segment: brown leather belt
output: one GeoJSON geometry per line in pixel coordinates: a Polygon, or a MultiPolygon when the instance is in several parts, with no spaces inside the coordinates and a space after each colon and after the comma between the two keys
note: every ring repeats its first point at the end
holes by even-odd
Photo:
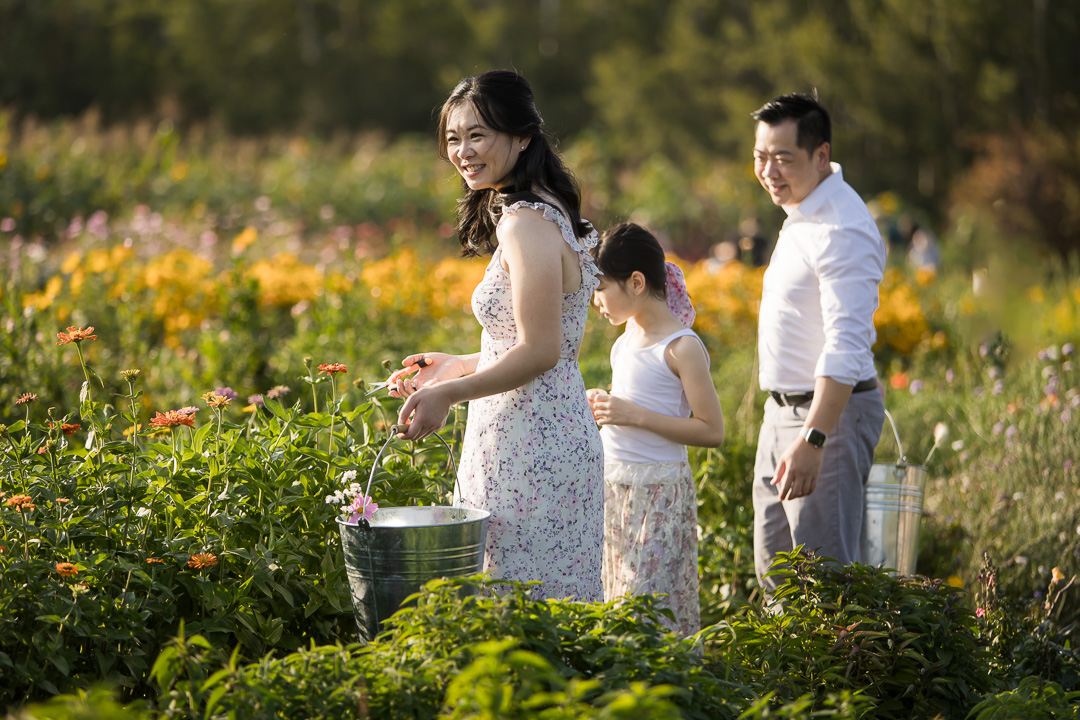
{"type": "MultiPolygon", "coordinates": [[[[801,392],[783,393],[775,391],[768,391],[777,404],[787,407],[793,407],[803,405],[811,402],[814,395],[814,391],[806,392],[801,392]]],[[[867,391],[878,388],[878,382],[877,378],[872,378],[860,381],[853,386],[852,393],[857,393],[867,391]]]]}

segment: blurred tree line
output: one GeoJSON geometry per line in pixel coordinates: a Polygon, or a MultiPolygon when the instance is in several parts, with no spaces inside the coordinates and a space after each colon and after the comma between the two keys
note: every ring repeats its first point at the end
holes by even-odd
{"type": "Polygon", "coordinates": [[[959,206],[998,218],[998,229],[1032,235],[1063,251],[1080,245],[1080,52],[1080,3],[1041,0],[298,0],[0,0],[0,107],[45,119],[96,109],[107,122],[165,115],[180,127],[213,119],[235,133],[377,131],[392,136],[433,131],[433,112],[459,78],[495,67],[516,67],[532,81],[548,126],[565,142],[583,140],[611,162],[610,177],[642,171],[698,178],[718,157],[749,173],[752,131],[749,113],[775,94],[815,89],[834,116],[834,157],[864,197],[890,190],[933,222],[944,224],[959,206]]]}

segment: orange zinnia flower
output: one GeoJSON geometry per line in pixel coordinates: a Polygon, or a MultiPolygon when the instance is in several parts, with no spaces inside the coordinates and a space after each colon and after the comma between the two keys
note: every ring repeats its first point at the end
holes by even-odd
{"type": "Polygon", "coordinates": [[[38,399],[38,395],[31,393],[23,393],[15,402],[16,405],[19,405],[27,403],[34,402],[38,399]]]}
{"type": "Polygon", "coordinates": [[[217,563],[217,558],[215,555],[208,553],[196,553],[189,558],[188,566],[197,569],[207,568],[215,566],[217,563]]]}
{"type": "Polygon", "coordinates": [[[329,363],[327,364],[318,365],[318,370],[323,373],[332,376],[335,374],[346,373],[346,365],[339,363],[329,363]]]}
{"type": "Polygon", "coordinates": [[[61,562],[56,564],[56,572],[66,578],[72,577],[78,573],[77,569],[73,564],[65,562],[61,562]]]}
{"type": "Polygon", "coordinates": [[[84,329],[76,326],[69,326],[65,332],[57,332],[58,340],[57,345],[64,345],[72,343],[78,343],[88,339],[97,339],[97,336],[93,334],[94,327],[90,326],[84,329]]]}
{"type": "Polygon", "coordinates": [[[194,428],[193,408],[191,412],[184,412],[189,408],[185,408],[181,410],[170,410],[165,413],[157,412],[156,416],[150,420],[150,425],[159,428],[170,428],[182,425],[194,428]]]}
{"type": "Polygon", "coordinates": [[[32,499],[29,495],[19,494],[11,497],[6,500],[6,505],[18,508],[25,505],[32,505],[32,499]]]}
{"type": "Polygon", "coordinates": [[[155,558],[151,557],[152,558],[147,558],[146,561],[149,564],[163,564],[164,562],[165,561],[159,558],[155,558]]]}
{"type": "Polygon", "coordinates": [[[892,375],[889,380],[890,387],[894,389],[906,389],[910,383],[907,373],[899,372],[892,375]]]}

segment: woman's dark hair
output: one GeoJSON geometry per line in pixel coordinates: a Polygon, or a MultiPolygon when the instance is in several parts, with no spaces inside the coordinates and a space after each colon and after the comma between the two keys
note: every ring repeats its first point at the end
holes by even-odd
{"type": "Polygon", "coordinates": [[[519,157],[512,171],[512,190],[504,194],[494,189],[474,191],[462,179],[465,195],[458,201],[457,230],[463,256],[474,256],[492,252],[492,240],[501,206],[520,200],[539,201],[539,191],[544,191],[559,200],[577,237],[585,237],[593,228],[580,217],[581,196],[576,181],[559,156],[543,126],[543,121],[536,108],[531,87],[525,78],[514,71],[494,70],[460,81],[443,105],[439,115],[438,139],[440,156],[449,161],[446,132],[450,112],[463,104],[468,104],[488,127],[497,132],[517,137],[529,137],[530,141],[519,157]]]}
{"type": "Polygon", "coordinates": [[[601,235],[599,243],[590,251],[596,264],[605,277],[613,279],[621,284],[626,282],[635,271],[642,273],[649,293],[662,298],[666,297],[667,274],[666,259],[664,251],[658,240],[646,229],[634,223],[625,222],[609,228],[601,235]]]}

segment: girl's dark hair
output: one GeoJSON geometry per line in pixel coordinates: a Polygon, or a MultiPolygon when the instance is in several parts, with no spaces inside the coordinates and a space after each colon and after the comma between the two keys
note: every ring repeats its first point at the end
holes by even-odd
{"type": "Polygon", "coordinates": [[[642,273],[650,293],[661,298],[666,297],[667,271],[665,253],[658,240],[646,229],[634,223],[627,222],[610,227],[601,235],[599,243],[591,251],[593,257],[597,266],[606,277],[613,279],[621,284],[626,282],[635,271],[642,273]]]}
{"type": "Polygon", "coordinates": [[[488,127],[497,132],[517,137],[529,137],[530,141],[512,170],[512,191],[504,193],[491,189],[473,191],[462,179],[465,195],[458,201],[457,230],[463,256],[474,256],[492,252],[494,248],[491,242],[502,206],[520,200],[537,201],[542,190],[559,200],[577,237],[584,238],[593,228],[580,217],[581,196],[577,183],[554,148],[553,143],[543,128],[543,121],[535,106],[532,90],[526,79],[515,71],[494,70],[460,81],[443,105],[439,115],[438,141],[440,157],[449,161],[446,132],[450,112],[463,104],[468,104],[488,127]]]}

